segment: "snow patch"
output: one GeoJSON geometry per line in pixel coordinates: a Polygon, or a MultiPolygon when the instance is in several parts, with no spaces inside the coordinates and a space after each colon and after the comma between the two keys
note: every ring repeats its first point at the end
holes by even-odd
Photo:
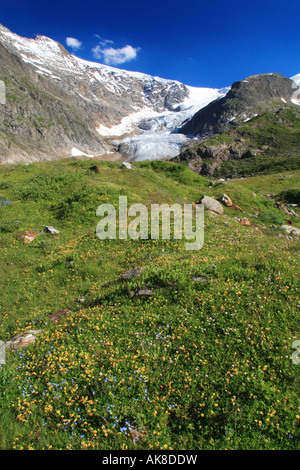
{"type": "Polygon", "coordinates": [[[144,107],[143,109],[124,117],[120,122],[120,123],[116,125],[111,127],[107,127],[101,124],[96,128],[97,131],[100,135],[105,137],[110,136],[121,136],[132,131],[137,123],[143,119],[151,118],[156,116],[160,114],[148,108],[144,107]]]}
{"type": "Polygon", "coordinates": [[[300,101],[299,100],[291,99],[291,102],[296,105],[300,106],[300,101]]]}
{"type": "Polygon", "coordinates": [[[85,156],[91,158],[95,157],[95,155],[89,155],[81,151],[74,147],[72,149],[72,156],[85,156]]]}

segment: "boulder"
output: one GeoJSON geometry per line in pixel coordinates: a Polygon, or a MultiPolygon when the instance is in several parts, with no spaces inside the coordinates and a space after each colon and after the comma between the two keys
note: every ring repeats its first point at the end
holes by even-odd
{"type": "Polygon", "coordinates": [[[49,320],[53,323],[55,323],[59,322],[59,318],[68,314],[72,312],[71,311],[67,309],[63,309],[65,310],[60,310],[54,313],[49,316],[49,320]]]}
{"type": "Polygon", "coordinates": [[[95,165],[96,166],[92,166],[90,169],[90,171],[97,173],[103,173],[101,169],[100,170],[99,166],[95,165]]]}
{"type": "Polygon", "coordinates": [[[4,345],[9,349],[16,349],[28,346],[29,345],[34,343],[38,334],[42,333],[42,330],[28,330],[26,331],[21,333],[17,335],[10,340],[4,345]]]}
{"type": "Polygon", "coordinates": [[[197,204],[202,203],[206,209],[216,213],[220,215],[223,215],[224,211],[223,207],[220,202],[211,197],[204,195],[197,204]]]}
{"type": "Polygon", "coordinates": [[[45,226],[45,232],[53,234],[57,234],[60,232],[52,226],[45,226]]]}
{"type": "Polygon", "coordinates": [[[133,169],[133,166],[128,162],[123,162],[120,168],[133,169]]]}
{"type": "Polygon", "coordinates": [[[279,228],[287,233],[291,235],[294,235],[298,237],[300,236],[300,229],[290,225],[284,225],[279,228]]]}
{"type": "Polygon", "coordinates": [[[228,207],[232,206],[232,204],[233,204],[231,199],[228,195],[224,193],[221,197],[220,200],[222,202],[228,207]]]}
{"type": "Polygon", "coordinates": [[[26,231],[22,237],[24,241],[24,243],[30,243],[36,238],[37,234],[35,231],[26,231]]]}
{"type": "Polygon", "coordinates": [[[130,291],[129,293],[129,297],[134,297],[147,298],[155,295],[157,293],[145,286],[136,291],[130,291]]]}
{"type": "Polygon", "coordinates": [[[120,278],[120,279],[124,280],[128,280],[133,278],[135,277],[139,277],[141,273],[143,268],[141,267],[137,267],[139,268],[135,268],[128,270],[121,275],[120,278]]]}

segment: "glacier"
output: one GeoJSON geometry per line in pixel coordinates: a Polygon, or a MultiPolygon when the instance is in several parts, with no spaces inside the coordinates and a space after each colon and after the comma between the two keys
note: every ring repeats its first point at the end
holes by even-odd
{"type": "Polygon", "coordinates": [[[122,159],[134,161],[170,158],[177,155],[183,145],[190,141],[189,137],[177,132],[181,125],[188,120],[200,109],[212,101],[220,98],[226,94],[230,87],[220,89],[188,86],[177,81],[148,75],[143,73],[124,70],[95,62],[87,61],[69,53],[61,44],[45,36],[37,36],[33,39],[20,37],[0,24],[0,42],[32,68],[34,74],[47,78],[63,89],[75,103],[79,104],[84,111],[90,114],[90,122],[93,122],[95,133],[102,138],[103,147],[95,150],[95,146],[86,143],[74,142],[64,151],[71,156],[85,156],[91,158],[95,155],[100,156],[118,151],[122,159]]]}
{"type": "Polygon", "coordinates": [[[205,88],[187,86],[190,95],[172,111],[156,112],[146,107],[123,118],[119,124],[109,128],[101,125],[96,129],[102,136],[109,137],[123,136],[127,134],[133,133],[134,135],[127,136],[120,140],[113,143],[118,146],[122,154],[126,156],[126,161],[134,161],[153,160],[171,158],[179,154],[182,145],[191,140],[187,136],[176,131],[182,124],[193,116],[197,111],[212,101],[224,97],[231,87],[226,87],[221,89],[205,88]]]}

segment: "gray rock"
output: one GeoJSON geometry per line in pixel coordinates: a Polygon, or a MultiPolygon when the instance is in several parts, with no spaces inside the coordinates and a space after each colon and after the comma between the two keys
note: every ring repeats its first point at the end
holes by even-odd
{"type": "Polygon", "coordinates": [[[52,234],[57,234],[60,232],[52,226],[45,226],[45,231],[52,234]]]}
{"type": "Polygon", "coordinates": [[[128,270],[121,275],[120,278],[120,279],[124,280],[128,280],[133,278],[135,277],[139,277],[141,273],[143,268],[141,267],[137,267],[139,268],[135,268],[128,270]]]}
{"type": "Polygon", "coordinates": [[[135,291],[130,291],[129,293],[129,297],[134,297],[147,298],[155,295],[157,293],[145,286],[135,291]]]}
{"type": "Polygon", "coordinates": [[[133,169],[133,166],[128,162],[123,162],[121,166],[121,168],[132,169],[133,169]]]}
{"type": "Polygon", "coordinates": [[[298,215],[294,210],[290,209],[289,211],[289,215],[293,215],[294,217],[298,218],[298,215]]]}
{"type": "Polygon", "coordinates": [[[203,204],[205,208],[206,209],[216,213],[220,215],[224,215],[224,211],[223,207],[220,202],[211,197],[204,195],[200,200],[199,202],[203,204]]]}
{"type": "Polygon", "coordinates": [[[291,235],[294,235],[298,237],[300,236],[300,229],[290,225],[284,225],[279,228],[287,233],[291,235]]]}
{"type": "Polygon", "coordinates": [[[193,276],[192,278],[193,282],[206,282],[208,281],[208,277],[207,276],[203,276],[203,275],[201,276],[193,276]]]}
{"type": "Polygon", "coordinates": [[[16,349],[28,346],[29,345],[34,343],[38,334],[42,333],[43,330],[28,330],[26,331],[21,333],[17,335],[10,340],[4,345],[9,349],[16,349]]]}

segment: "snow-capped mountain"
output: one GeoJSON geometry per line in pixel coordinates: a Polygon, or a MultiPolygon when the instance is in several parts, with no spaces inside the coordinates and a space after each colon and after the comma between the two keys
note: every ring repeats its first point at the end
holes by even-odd
{"type": "Polygon", "coordinates": [[[149,159],[176,156],[187,137],[172,132],[189,119],[201,108],[217,98],[224,96],[229,89],[193,88],[176,81],[163,79],[136,72],[131,72],[93,62],[86,61],[72,55],[59,43],[44,36],[38,36],[33,39],[24,38],[16,35],[0,24],[0,79],[6,83],[6,104],[0,107],[0,157],[2,161],[31,160],[83,154],[87,156],[112,154],[121,149],[126,158],[137,159],[149,159]]]}
{"type": "MultiPolygon", "coordinates": [[[[83,60],[71,54],[59,43],[45,36],[37,36],[33,39],[21,37],[0,25],[0,83],[5,85],[6,102],[0,105],[0,163],[12,163],[83,155],[87,157],[101,156],[110,159],[145,160],[171,158],[193,142],[189,134],[198,136],[200,128],[197,123],[201,115],[205,117],[203,125],[207,127],[207,105],[219,108],[232,87],[220,89],[191,87],[174,80],[168,80],[137,72],[128,71],[93,62],[83,60]]],[[[219,119],[227,122],[234,119],[222,111],[219,119]]],[[[246,99],[239,104],[243,116],[246,99]]],[[[279,98],[285,102],[291,97],[280,94],[279,98]]],[[[291,79],[300,85],[300,74],[291,79]]],[[[292,102],[297,105],[299,97],[292,95],[292,102]]],[[[258,92],[264,96],[264,87],[258,92]]],[[[250,80],[240,82],[244,85],[250,80]]]]}

